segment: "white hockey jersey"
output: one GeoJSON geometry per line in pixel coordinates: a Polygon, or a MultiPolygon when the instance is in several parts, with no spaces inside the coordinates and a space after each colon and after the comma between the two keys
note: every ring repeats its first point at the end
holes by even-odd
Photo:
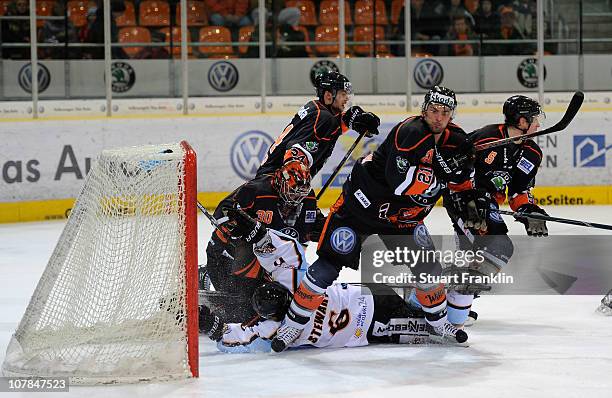
{"type": "MultiPolygon", "coordinates": [[[[366,287],[347,284],[334,284],[326,290],[325,299],[313,314],[299,338],[290,347],[306,346],[323,347],[351,347],[368,345],[367,332],[372,321],[374,310],[374,304],[372,295],[366,287]]],[[[282,323],[269,320],[265,320],[254,325],[246,327],[239,324],[229,324],[219,345],[230,347],[249,344],[259,337],[270,340],[282,323]]]]}

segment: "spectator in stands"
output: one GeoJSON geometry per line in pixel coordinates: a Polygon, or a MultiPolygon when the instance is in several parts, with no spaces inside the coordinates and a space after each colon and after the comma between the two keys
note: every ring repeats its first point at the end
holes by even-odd
{"type": "MultiPolygon", "coordinates": [[[[411,0],[411,38],[416,41],[425,40],[440,40],[445,34],[445,25],[446,17],[441,13],[444,9],[439,2],[428,1],[426,4],[425,0],[411,0]]],[[[412,53],[429,53],[433,55],[437,55],[439,51],[439,46],[430,44],[422,45],[417,44],[412,47],[412,53]]],[[[405,14],[403,6],[400,12],[396,33],[395,34],[396,40],[404,40],[405,34],[404,28],[405,14]]],[[[398,56],[404,56],[404,50],[403,45],[393,48],[392,53],[398,56]]]]}
{"type": "Polygon", "coordinates": [[[524,37],[529,38],[536,38],[537,32],[537,6],[535,0],[518,0],[514,2],[514,8],[516,12],[517,16],[517,25],[524,37]]]}
{"type": "MultiPolygon", "coordinates": [[[[50,19],[45,21],[39,36],[42,43],[72,43],[77,42],[78,38],[76,29],[70,19],[50,19]]],[[[57,47],[42,47],[39,51],[42,58],[62,59],[67,58],[74,58],[74,50],[65,54],[65,48],[57,47]]],[[[52,16],[57,17],[64,17],[66,13],[65,5],[63,1],[58,1],[53,5],[52,16]]]]}
{"type": "MultiPolygon", "coordinates": [[[[146,46],[133,58],[138,59],[166,59],[170,58],[170,54],[167,47],[163,46],[146,46]]],[[[155,44],[166,43],[166,34],[158,31],[153,31],[151,34],[151,42],[155,44]]]]}
{"type": "MultiPolygon", "coordinates": [[[[502,6],[500,10],[501,22],[500,29],[498,30],[496,39],[515,40],[524,40],[524,37],[516,25],[516,15],[513,8],[509,6],[502,6]]],[[[509,43],[507,44],[502,44],[498,45],[495,54],[500,55],[519,55],[533,52],[532,46],[525,43],[509,43]]]]}
{"type": "MultiPolygon", "coordinates": [[[[87,23],[80,29],[78,34],[79,36],[79,41],[82,43],[86,43],[92,27],[96,19],[97,7],[89,7],[87,14],[87,23]]],[[[90,51],[86,48],[83,51],[82,58],[91,59],[92,55],[90,51]]]]}
{"type": "Polygon", "coordinates": [[[250,19],[247,15],[249,4],[249,0],[206,0],[206,4],[208,8],[210,24],[214,26],[239,27],[250,25],[252,23],[250,19]]]}
{"type": "Polygon", "coordinates": [[[481,49],[482,55],[494,55],[497,48],[495,44],[486,43],[486,41],[497,37],[500,30],[500,18],[498,13],[494,10],[494,6],[492,0],[482,0],[478,9],[475,15],[476,26],[475,29],[476,33],[479,34],[482,41],[481,49]]]}
{"type": "MultiPolygon", "coordinates": [[[[290,7],[280,8],[280,2],[274,2],[271,0],[266,0],[265,9],[266,7],[266,21],[268,21],[273,14],[277,16],[277,23],[279,26],[288,25],[295,27],[299,24],[301,14],[299,8],[295,7],[290,7]]],[[[251,0],[251,17],[253,21],[253,24],[257,26],[259,22],[259,0],[251,0]]]]}
{"type": "MultiPolygon", "coordinates": [[[[104,5],[102,0],[98,0],[96,11],[95,19],[91,25],[87,35],[86,42],[89,43],[104,44],[104,5]]],[[[114,0],[111,3],[111,42],[115,43],[118,42],[118,28],[115,21],[118,16],[125,11],[125,5],[122,1],[114,0]]],[[[96,59],[100,59],[104,58],[104,47],[91,47],[88,51],[91,58],[96,59]]],[[[127,58],[125,53],[121,47],[113,47],[111,50],[113,59],[122,59],[127,58]]]]}
{"type": "MultiPolygon", "coordinates": [[[[477,38],[473,32],[467,19],[463,12],[460,12],[453,17],[453,22],[451,27],[444,40],[476,40],[477,38]]],[[[470,56],[477,55],[478,53],[473,44],[465,43],[456,43],[443,46],[443,51],[441,55],[460,56],[470,56]]]]}
{"type": "MultiPolygon", "coordinates": [[[[30,33],[29,20],[5,20],[2,24],[2,43],[30,43],[30,33]]],[[[16,0],[8,5],[7,17],[14,16],[29,16],[29,0],[16,0]]],[[[18,59],[30,59],[30,48],[22,47],[15,47],[9,48],[3,47],[3,58],[18,59]]]]}
{"type": "Polygon", "coordinates": [[[462,0],[450,0],[450,2],[445,8],[443,13],[446,17],[447,25],[447,30],[453,29],[453,22],[454,18],[458,15],[463,15],[468,22],[472,28],[476,25],[473,17],[462,4],[462,0]]]}

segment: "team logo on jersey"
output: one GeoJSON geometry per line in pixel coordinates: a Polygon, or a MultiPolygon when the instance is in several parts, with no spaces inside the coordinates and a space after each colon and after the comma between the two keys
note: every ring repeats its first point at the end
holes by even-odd
{"type": "Polygon", "coordinates": [[[433,247],[433,243],[426,227],[424,224],[418,224],[414,230],[413,234],[415,243],[422,248],[429,248],[433,247]]]}
{"type": "MultiPolygon", "coordinates": [[[[517,77],[519,81],[524,87],[531,88],[536,88],[538,85],[538,73],[537,58],[527,58],[522,61],[519,65],[517,69],[517,77]]],[[[544,67],[544,80],[546,77],[546,67],[544,67]]]]}
{"type": "Polygon", "coordinates": [[[334,62],[327,60],[322,60],[315,63],[312,67],[310,71],[310,78],[312,85],[315,85],[315,79],[317,75],[324,72],[329,71],[339,72],[340,71],[338,67],[334,62]]]}
{"type": "Polygon", "coordinates": [[[129,91],[133,86],[135,84],[136,78],[135,72],[132,66],[125,62],[113,62],[111,66],[111,73],[112,79],[111,86],[112,92],[121,93],[129,91]]]}
{"type": "Polygon", "coordinates": [[[401,156],[397,156],[396,159],[396,164],[398,172],[403,174],[407,172],[409,165],[409,163],[407,159],[401,156]]]}
{"type": "Polygon", "coordinates": [[[239,80],[239,74],[237,69],[232,63],[225,61],[220,61],[213,64],[208,71],[208,82],[214,89],[220,92],[226,92],[232,90],[237,84],[239,80]]]}
{"type": "Polygon", "coordinates": [[[577,135],[573,137],[574,151],[573,163],[575,167],[606,167],[606,152],[611,149],[612,145],[606,146],[605,135],[601,134],[595,134],[593,135],[577,135]]]}
{"type": "Polygon", "coordinates": [[[535,165],[527,159],[525,157],[521,157],[517,165],[517,168],[522,171],[526,174],[529,174],[535,167],[535,165]]]}
{"type": "Polygon", "coordinates": [[[357,241],[357,237],[355,233],[351,228],[346,227],[342,227],[335,230],[332,234],[330,238],[330,242],[333,250],[341,254],[348,254],[353,250],[356,245],[357,241]]]}
{"type": "Polygon", "coordinates": [[[413,75],[414,79],[418,86],[424,89],[430,89],[435,86],[440,84],[442,81],[444,76],[444,72],[442,67],[440,63],[432,59],[423,59],[417,63],[414,69],[413,75]]]}
{"type": "Polygon", "coordinates": [[[495,175],[491,180],[492,183],[497,191],[501,191],[505,190],[506,185],[506,181],[505,180],[502,176],[498,175],[495,175]]]}
{"type": "Polygon", "coordinates": [[[286,227],[282,229],[281,230],[280,232],[291,237],[295,239],[297,239],[299,238],[299,234],[296,229],[295,229],[291,227],[286,227]]]}
{"type": "MultiPolygon", "coordinates": [[[[20,70],[18,74],[18,82],[21,88],[28,93],[32,93],[32,67],[31,63],[26,63],[20,70]]],[[[38,64],[38,73],[37,71],[38,79],[38,92],[41,93],[45,91],[49,87],[51,80],[51,76],[49,71],[47,67],[39,63],[38,64]]]]}
{"type": "Polygon", "coordinates": [[[231,147],[230,156],[231,164],[234,171],[242,178],[246,180],[252,179],[266,154],[269,147],[273,144],[274,140],[267,134],[261,131],[253,130],[242,134],[235,140],[231,147]]]}
{"type": "Polygon", "coordinates": [[[306,210],[305,215],[305,223],[314,223],[316,220],[316,211],[314,210],[306,210]]]}
{"type": "Polygon", "coordinates": [[[489,204],[491,210],[489,212],[489,218],[495,222],[499,223],[503,223],[503,220],[499,212],[498,213],[498,208],[492,203],[489,204]]]}
{"type": "Polygon", "coordinates": [[[305,143],[305,149],[310,152],[313,153],[318,151],[319,147],[319,146],[318,142],[314,141],[309,141],[305,143]]]}

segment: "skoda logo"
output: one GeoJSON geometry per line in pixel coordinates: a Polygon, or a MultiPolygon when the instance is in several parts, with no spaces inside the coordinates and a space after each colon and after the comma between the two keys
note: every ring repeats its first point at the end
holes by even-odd
{"type": "Polygon", "coordinates": [[[121,93],[129,91],[135,83],[136,77],[135,72],[132,66],[125,62],[113,62],[111,66],[112,84],[111,82],[112,91],[116,93],[121,93]]]}
{"type": "Polygon", "coordinates": [[[310,79],[312,84],[315,85],[315,79],[317,75],[324,72],[329,71],[339,72],[339,68],[334,62],[327,60],[322,60],[315,63],[312,67],[310,71],[310,79]]]}
{"type": "Polygon", "coordinates": [[[225,61],[219,61],[212,65],[208,73],[208,82],[216,91],[225,92],[232,90],[237,85],[239,78],[238,69],[232,64],[225,61]]]}
{"type": "MultiPolygon", "coordinates": [[[[18,80],[19,84],[24,91],[31,93],[32,91],[32,67],[31,62],[23,66],[20,70],[18,74],[18,80]]],[[[43,64],[38,63],[38,92],[41,93],[45,91],[49,87],[51,79],[50,73],[48,69],[43,64]]]]}
{"type": "MultiPolygon", "coordinates": [[[[538,85],[538,67],[536,58],[527,58],[522,61],[519,65],[517,69],[517,77],[519,81],[524,87],[531,88],[536,88],[538,85]]],[[[546,78],[546,67],[544,67],[544,78],[546,78]]]]}
{"type": "Polygon", "coordinates": [[[413,73],[415,82],[423,89],[430,89],[435,86],[440,84],[442,82],[444,75],[443,69],[439,62],[432,59],[423,59],[417,63],[414,69],[414,73],[413,73]]]}
{"type": "Polygon", "coordinates": [[[249,131],[240,135],[233,144],[230,153],[232,167],[238,176],[246,180],[252,179],[260,165],[268,149],[274,141],[269,135],[261,131],[249,131]]]}
{"type": "Polygon", "coordinates": [[[347,254],[351,252],[355,247],[357,238],[355,232],[351,229],[347,227],[342,227],[335,230],[332,234],[330,238],[330,242],[333,249],[337,252],[341,254],[347,254]]]}

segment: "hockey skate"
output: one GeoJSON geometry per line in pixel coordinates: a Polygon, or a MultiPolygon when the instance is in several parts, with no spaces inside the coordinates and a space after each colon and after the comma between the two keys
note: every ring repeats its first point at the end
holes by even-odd
{"type": "Polygon", "coordinates": [[[277,331],[277,335],[272,339],[271,347],[274,352],[282,352],[287,348],[301,335],[302,329],[287,325],[282,325],[277,331]]]}
{"type": "Polygon", "coordinates": [[[432,342],[441,344],[448,343],[458,343],[462,345],[468,340],[468,334],[463,330],[459,329],[450,323],[446,322],[438,326],[433,326],[428,323],[426,329],[432,342]]]}

